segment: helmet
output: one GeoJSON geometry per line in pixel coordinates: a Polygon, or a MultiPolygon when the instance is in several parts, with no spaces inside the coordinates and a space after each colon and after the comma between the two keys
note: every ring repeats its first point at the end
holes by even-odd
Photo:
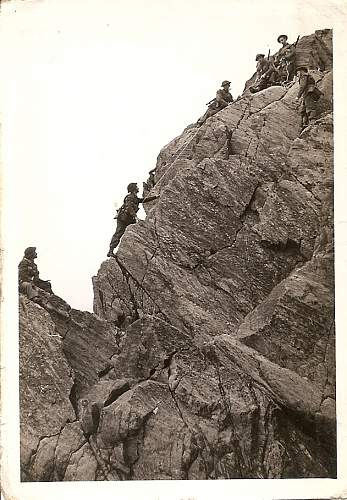
{"type": "Polygon", "coordinates": [[[221,85],[222,87],[226,85],[230,85],[232,83],[230,81],[226,80],[224,80],[221,85]]]}
{"type": "Polygon", "coordinates": [[[277,39],[278,43],[280,43],[280,39],[283,38],[285,38],[287,41],[288,37],[287,35],[279,35],[277,39]]]}
{"type": "Polygon", "coordinates": [[[130,192],[132,192],[137,189],[137,183],[130,183],[127,187],[127,191],[130,192]]]}
{"type": "Polygon", "coordinates": [[[26,248],[24,252],[24,256],[27,258],[29,258],[33,257],[36,253],[36,247],[29,247],[27,248],[26,248]]]}
{"type": "Polygon", "coordinates": [[[260,58],[264,58],[266,56],[263,54],[257,54],[255,59],[257,62],[260,58]]]}

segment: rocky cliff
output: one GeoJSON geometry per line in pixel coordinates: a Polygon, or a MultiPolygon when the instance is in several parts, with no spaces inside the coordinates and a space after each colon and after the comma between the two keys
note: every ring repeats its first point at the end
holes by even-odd
{"type": "Polygon", "coordinates": [[[127,228],[115,257],[104,261],[94,279],[94,314],[71,310],[68,318],[61,318],[20,296],[20,323],[21,459],[22,481],[89,480],[336,477],[335,414],[333,199],[332,43],[330,29],[300,39],[302,53],[310,55],[312,73],[324,94],[318,104],[319,118],[302,132],[297,101],[298,83],[288,88],[272,87],[253,95],[247,93],[198,128],[191,126],[160,151],[149,203],[144,203],[147,219],[127,228]]]}

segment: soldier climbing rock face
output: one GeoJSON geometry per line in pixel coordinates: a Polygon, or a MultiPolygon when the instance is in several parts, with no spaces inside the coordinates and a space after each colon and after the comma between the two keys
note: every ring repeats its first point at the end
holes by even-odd
{"type": "Polygon", "coordinates": [[[293,80],[295,73],[296,48],[294,44],[289,44],[287,35],[280,35],[277,40],[282,46],[276,56],[275,65],[281,74],[282,71],[285,76],[285,81],[289,82],[293,80]]]}
{"type": "Polygon", "coordinates": [[[317,118],[317,101],[321,98],[322,93],[317,87],[313,76],[308,73],[308,69],[303,66],[297,68],[297,75],[299,78],[299,91],[296,100],[303,99],[302,104],[301,110],[302,124],[302,129],[309,125],[311,122],[317,118]]]}
{"type": "Polygon", "coordinates": [[[221,88],[217,91],[216,96],[213,100],[208,103],[208,108],[204,115],[198,120],[196,125],[199,127],[210,117],[217,113],[219,111],[223,109],[231,103],[233,102],[233,98],[230,92],[230,86],[231,82],[227,80],[224,80],[221,85],[221,88]]]}
{"type": "Polygon", "coordinates": [[[116,231],[113,236],[111,240],[109,251],[107,255],[109,257],[116,257],[113,253],[114,248],[118,245],[120,240],[124,233],[127,226],[131,224],[135,224],[137,221],[136,215],[139,208],[139,204],[143,202],[143,199],[136,196],[139,191],[136,183],[130,183],[127,188],[128,194],[124,199],[123,204],[115,217],[117,220],[117,226],[116,231]]]}

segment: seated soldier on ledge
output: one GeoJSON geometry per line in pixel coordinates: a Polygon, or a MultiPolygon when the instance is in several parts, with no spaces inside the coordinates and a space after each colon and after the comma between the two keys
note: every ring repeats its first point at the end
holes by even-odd
{"type": "Polygon", "coordinates": [[[50,281],[44,281],[39,278],[39,272],[36,264],[33,260],[37,258],[36,247],[29,247],[25,249],[24,256],[18,267],[19,291],[22,293],[26,294],[29,299],[34,301],[39,295],[39,289],[43,290],[50,294],[54,294],[51,287],[50,281]]]}
{"type": "Polygon", "coordinates": [[[24,256],[18,266],[18,276],[19,292],[25,295],[32,301],[49,311],[53,311],[66,318],[69,317],[69,311],[70,307],[61,299],[53,294],[52,288],[49,280],[40,280],[38,268],[34,260],[37,258],[36,247],[29,247],[25,249],[24,256]],[[50,302],[58,302],[57,307],[50,302]],[[64,302],[64,306],[58,304],[64,302]]]}

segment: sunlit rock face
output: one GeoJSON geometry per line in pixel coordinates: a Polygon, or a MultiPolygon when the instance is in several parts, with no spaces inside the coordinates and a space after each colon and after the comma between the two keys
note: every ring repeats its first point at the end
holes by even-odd
{"type": "Polygon", "coordinates": [[[301,119],[297,101],[298,82],[287,88],[276,86],[251,95],[247,91],[237,101],[206,121],[200,128],[191,126],[159,152],[154,186],[147,195],[152,200],[145,203],[146,220],[127,227],[115,257],[104,261],[94,279],[94,315],[73,310],[64,321],[26,300],[20,314],[21,360],[31,359],[21,365],[22,479],[32,481],[81,480],[277,478],[336,477],[335,412],[333,185],[332,50],[330,30],[321,30],[298,41],[298,56],[309,58],[311,71],[324,95],[317,105],[319,118],[301,133],[301,119]],[[40,384],[48,376],[47,385],[56,386],[56,411],[44,410],[48,404],[40,384]]]}

